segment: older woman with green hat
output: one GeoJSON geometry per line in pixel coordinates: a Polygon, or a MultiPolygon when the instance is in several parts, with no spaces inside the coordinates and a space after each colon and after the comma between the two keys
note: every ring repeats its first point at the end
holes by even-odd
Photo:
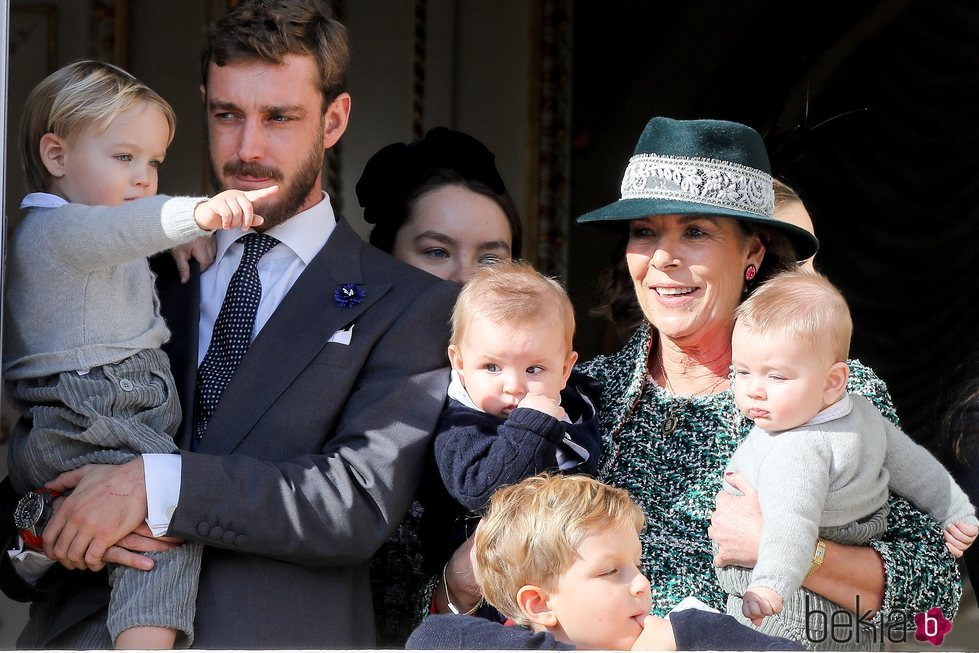
{"type": "MultiPolygon", "coordinates": [[[[714,565],[754,566],[761,516],[751,488],[734,477],[745,497],[718,496],[725,465],[752,425],[740,417],[728,384],[734,307],[761,281],[815,253],[818,243],[808,231],[772,218],[774,200],[768,158],[760,135],[746,126],[725,121],[653,119],[647,125],[625,170],[619,201],[579,217],[579,223],[596,223],[622,230],[625,255],[610,286],[613,318],[640,317],[634,335],[620,352],[579,366],[603,384],[601,480],[628,490],[648,516],[643,538],[643,568],[652,583],[653,613],[665,613],[686,596],[694,596],[722,610],[726,599],[717,582],[714,565]]],[[[889,623],[912,624],[914,614],[938,606],[949,616],[956,611],[961,589],[953,559],[945,551],[940,529],[903,499],[891,497],[889,530],[869,547],[848,547],[833,543],[814,555],[813,570],[804,587],[859,613],[836,643],[821,628],[834,622],[833,614],[809,619],[807,646],[858,648],[882,646],[889,623]],[[881,611],[885,625],[870,625],[868,611],[881,611]]],[[[869,397],[887,417],[897,421],[885,384],[859,361],[851,361],[848,391],[869,397]]]]}
{"type": "MultiPolygon", "coordinates": [[[[734,309],[758,283],[814,254],[819,244],[810,232],[772,217],[774,199],[768,159],[761,137],[747,126],[724,121],[651,119],[626,167],[620,200],[578,219],[622,230],[624,257],[612,276],[606,304],[613,318],[636,329],[630,341],[615,355],[599,357],[578,367],[602,382],[603,396],[599,412],[604,444],[599,479],[627,490],[648,516],[643,535],[643,570],[651,582],[652,613],[663,615],[689,595],[723,610],[726,598],[717,581],[714,565],[755,565],[762,519],[754,491],[735,475],[726,479],[745,493],[741,498],[720,491],[725,465],[752,425],[738,411],[728,382],[734,309]]],[[[962,590],[954,560],[945,550],[940,527],[902,498],[892,497],[887,533],[866,548],[829,543],[814,555],[813,570],[804,587],[858,614],[811,614],[805,630],[810,648],[881,648],[886,640],[903,641],[915,615],[938,606],[948,618],[956,612],[962,590]]],[[[897,420],[885,384],[859,361],[850,361],[849,392],[867,396],[889,419],[897,420]]],[[[454,556],[445,578],[458,610],[465,611],[478,601],[462,550],[454,556]]]]}

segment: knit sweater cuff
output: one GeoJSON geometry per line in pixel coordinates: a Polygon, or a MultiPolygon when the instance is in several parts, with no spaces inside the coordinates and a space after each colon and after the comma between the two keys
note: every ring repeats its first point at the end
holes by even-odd
{"type": "Polygon", "coordinates": [[[515,408],[506,420],[508,425],[534,432],[550,442],[557,444],[563,441],[565,431],[560,421],[545,413],[531,408],[515,408]]]}
{"type": "Polygon", "coordinates": [[[209,236],[211,232],[200,229],[194,217],[194,212],[199,203],[207,201],[208,197],[173,197],[164,204],[161,213],[163,228],[168,237],[176,241],[186,242],[199,237],[209,236]]]}

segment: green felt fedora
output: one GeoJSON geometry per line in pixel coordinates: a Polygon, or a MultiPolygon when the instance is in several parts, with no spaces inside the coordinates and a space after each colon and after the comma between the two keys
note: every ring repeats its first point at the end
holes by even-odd
{"type": "Polygon", "coordinates": [[[601,223],[672,214],[721,216],[769,226],[785,234],[793,245],[799,260],[810,258],[818,248],[818,240],[806,230],[773,218],[774,198],[770,165],[763,139],[754,129],[738,123],[716,120],[677,120],[655,116],[646,125],[624,174],[619,201],[577,217],[578,223],[601,223]]]}

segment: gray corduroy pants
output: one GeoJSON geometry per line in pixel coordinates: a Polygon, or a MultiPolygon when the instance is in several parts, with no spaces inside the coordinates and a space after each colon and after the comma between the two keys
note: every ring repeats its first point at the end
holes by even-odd
{"type": "MultiPolygon", "coordinates": [[[[122,361],[91,370],[87,373],[67,372],[37,379],[18,380],[9,385],[12,403],[32,425],[26,435],[10,441],[8,456],[9,473],[14,486],[22,492],[39,487],[62,473],[90,463],[122,464],[143,453],[175,453],[174,435],[182,417],[167,354],[159,350],[144,350],[122,361]]],[[[156,564],[150,573],[118,565],[110,573],[112,588],[107,623],[113,642],[122,631],[137,626],[160,626],[179,630],[177,646],[189,646],[192,640],[202,545],[190,541],[167,552],[150,554],[156,564]]]]}

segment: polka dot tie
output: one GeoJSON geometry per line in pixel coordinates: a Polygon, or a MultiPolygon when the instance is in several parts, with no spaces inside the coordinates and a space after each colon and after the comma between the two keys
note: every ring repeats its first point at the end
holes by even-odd
{"type": "Polygon", "coordinates": [[[279,243],[274,237],[259,233],[250,233],[237,240],[244,244],[244,252],[238,268],[233,275],[215,323],[211,339],[205,356],[198,369],[195,414],[195,436],[192,446],[195,451],[207,428],[208,422],[218,402],[249,346],[262,290],[257,268],[258,260],[279,243]]]}

